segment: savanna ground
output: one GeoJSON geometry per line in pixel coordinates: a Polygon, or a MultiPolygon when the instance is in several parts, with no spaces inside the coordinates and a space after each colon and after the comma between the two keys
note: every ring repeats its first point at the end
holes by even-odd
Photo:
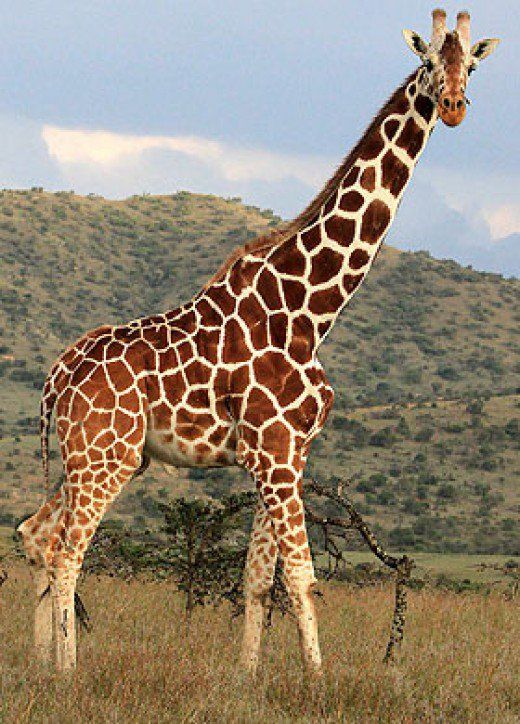
{"type": "Polygon", "coordinates": [[[409,592],[409,611],[404,644],[396,665],[382,664],[393,603],[392,587],[350,588],[343,584],[320,584],[325,596],[318,601],[325,676],[318,683],[304,680],[293,621],[276,616],[264,639],[262,663],[255,683],[245,680],[238,665],[242,620],[232,620],[226,608],[197,610],[188,628],[183,615],[181,599],[169,582],[127,582],[90,576],[80,586],[94,625],[94,632],[80,636],[78,671],[68,680],[41,669],[32,659],[31,632],[33,593],[28,570],[17,562],[7,567],[9,578],[0,589],[0,722],[138,722],[197,721],[256,722],[319,721],[376,722],[449,721],[512,722],[520,721],[520,620],[517,603],[496,590],[488,595],[448,593],[431,589],[409,592]]]}

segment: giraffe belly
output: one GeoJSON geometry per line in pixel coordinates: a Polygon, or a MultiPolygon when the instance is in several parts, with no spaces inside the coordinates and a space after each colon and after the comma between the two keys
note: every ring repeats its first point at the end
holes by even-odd
{"type": "Polygon", "coordinates": [[[236,438],[233,425],[221,426],[211,431],[206,431],[203,435],[191,440],[187,439],[176,433],[175,429],[158,429],[151,426],[147,430],[144,453],[151,457],[173,466],[180,467],[217,467],[234,465],[236,461],[236,453],[235,448],[236,438]]]}

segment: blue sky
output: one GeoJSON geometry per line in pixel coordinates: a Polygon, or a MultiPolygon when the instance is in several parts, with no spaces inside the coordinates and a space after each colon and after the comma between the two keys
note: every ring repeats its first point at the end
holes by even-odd
{"type": "MultiPolygon", "coordinates": [[[[79,193],[93,192],[117,198],[140,192],[169,193],[181,188],[244,198],[247,202],[271,208],[286,218],[301,209],[356,140],[386,98],[417,63],[401,38],[402,27],[409,27],[429,38],[431,4],[420,1],[353,3],[333,0],[240,2],[107,0],[41,0],[37,2],[0,2],[0,187],[43,186],[52,190],[73,188],[79,193]]],[[[437,256],[450,256],[482,268],[520,275],[520,210],[518,52],[520,9],[517,0],[472,1],[472,38],[501,37],[502,44],[471,78],[467,93],[472,101],[466,121],[456,130],[438,126],[415,174],[388,240],[401,248],[426,248],[437,256]]],[[[461,5],[445,1],[451,26],[461,5]]]]}

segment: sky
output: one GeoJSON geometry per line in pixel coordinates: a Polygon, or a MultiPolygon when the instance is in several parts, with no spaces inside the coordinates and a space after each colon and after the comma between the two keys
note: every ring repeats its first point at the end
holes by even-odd
{"type": "MultiPolygon", "coordinates": [[[[90,0],[86,3],[73,0],[0,0],[0,187],[21,188],[34,186],[121,198],[138,193],[173,193],[179,189],[243,198],[244,202],[272,209],[286,219],[296,214],[309,202],[388,97],[419,62],[402,40],[401,29],[410,27],[429,40],[433,4],[418,0],[372,0],[371,4],[333,0],[271,0],[240,2],[233,0],[90,0]]],[[[450,257],[482,269],[520,276],[520,135],[517,129],[520,114],[519,73],[520,5],[517,0],[473,0],[469,7],[472,17],[472,40],[497,36],[503,42],[470,79],[467,93],[472,102],[463,125],[453,130],[438,124],[412,180],[387,241],[403,249],[425,249],[438,258],[450,257]]],[[[444,1],[451,27],[461,5],[444,1]]]]}

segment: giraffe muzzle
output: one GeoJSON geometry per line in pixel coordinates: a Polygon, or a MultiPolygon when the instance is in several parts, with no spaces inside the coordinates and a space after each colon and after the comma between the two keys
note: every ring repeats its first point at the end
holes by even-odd
{"type": "Polygon", "coordinates": [[[447,126],[452,127],[457,126],[464,120],[466,113],[466,101],[464,95],[461,93],[445,93],[440,96],[438,103],[438,112],[441,119],[447,126]]]}

